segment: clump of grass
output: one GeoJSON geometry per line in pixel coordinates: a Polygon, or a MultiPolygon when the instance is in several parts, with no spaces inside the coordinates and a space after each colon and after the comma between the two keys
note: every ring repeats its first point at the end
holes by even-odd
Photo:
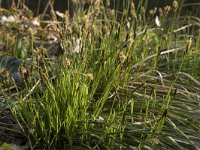
{"type": "MultiPolygon", "coordinates": [[[[58,40],[53,49],[59,51],[55,57],[48,54],[50,48],[45,46],[45,42],[41,44],[39,48],[33,47],[39,43],[33,40],[42,34],[28,31],[30,36],[30,44],[27,46],[21,44],[19,39],[15,40],[13,47],[16,52],[29,47],[30,51],[23,60],[31,60],[34,67],[32,73],[31,80],[27,80],[23,91],[18,90],[16,98],[18,100],[13,104],[7,100],[7,104],[13,114],[22,132],[23,136],[29,140],[30,148],[35,149],[41,148],[48,149],[78,148],[83,147],[86,149],[144,149],[166,149],[189,148],[198,149],[199,125],[199,95],[198,66],[199,35],[191,37],[190,30],[197,22],[189,20],[190,26],[181,20],[179,20],[178,10],[176,0],[173,6],[151,10],[148,18],[146,15],[146,3],[140,2],[137,10],[131,0],[127,1],[123,4],[128,11],[120,15],[116,12],[108,7],[103,7],[101,1],[97,1],[96,5],[92,4],[87,13],[80,10],[80,15],[75,15],[71,23],[67,15],[61,18],[61,22],[57,23],[59,19],[55,16],[52,17],[55,23],[51,26],[58,40]]],[[[44,33],[46,35],[48,31],[48,24],[44,33]]],[[[2,39],[6,43],[10,40],[2,39]]],[[[2,89],[4,96],[7,93],[2,89]]],[[[42,31],[41,27],[37,30],[42,31]]]]}
{"type": "Polygon", "coordinates": [[[18,112],[22,112],[22,116],[27,119],[23,121],[27,124],[27,128],[33,130],[31,134],[35,140],[41,139],[42,140],[37,142],[44,142],[46,146],[51,147],[51,144],[59,143],[59,141],[67,141],[70,143],[65,143],[72,145],[76,136],[77,132],[77,127],[83,127],[79,130],[85,130],[87,118],[87,110],[89,106],[90,102],[88,98],[88,90],[87,83],[85,77],[77,73],[73,73],[67,70],[63,70],[62,74],[59,79],[55,85],[53,85],[44,79],[44,81],[47,87],[43,94],[40,98],[29,100],[25,102],[20,102],[17,108],[18,112]]]}

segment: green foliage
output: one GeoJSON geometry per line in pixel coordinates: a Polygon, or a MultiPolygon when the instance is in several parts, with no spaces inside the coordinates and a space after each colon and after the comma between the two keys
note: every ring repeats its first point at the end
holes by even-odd
{"type": "MultiPolygon", "coordinates": [[[[8,99],[6,103],[12,112],[19,126],[23,136],[27,138],[32,149],[76,149],[80,148],[93,149],[199,149],[200,126],[199,83],[199,46],[200,37],[192,32],[193,36],[189,35],[192,27],[200,24],[194,19],[182,20],[179,16],[177,8],[173,7],[162,8],[157,12],[150,11],[148,16],[146,16],[146,3],[140,1],[138,9],[134,11],[133,1],[129,1],[123,5],[130,11],[120,15],[106,7],[99,7],[101,3],[92,4],[87,13],[80,10],[81,15],[75,15],[73,19],[73,26],[69,25],[66,18],[61,18],[64,20],[55,26],[56,30],[54,31],[59,37],[61,48],[53,49],[58,51],[61,50],[65,54],[56,56],[55,60],[48,55],[48,48],[41,44],[37,54],[33,54],[34,36],[32,33],[28,46],[24,45],[21,39],[16,39],[14,45],[17,55],[25,60],[31,57],[35,68],[30,79],[24,80],[25,84],[25,88],[23,91],[17,90],[16,102],[13,105],[8,99]],[[75,46],[73,48],[73,42],[76,38],[75,46]],[[46,51],[47,57],[43,56],[46,51]]],[[[2,87],[2,93],[6,98],[6,90],[2,87]]]]}

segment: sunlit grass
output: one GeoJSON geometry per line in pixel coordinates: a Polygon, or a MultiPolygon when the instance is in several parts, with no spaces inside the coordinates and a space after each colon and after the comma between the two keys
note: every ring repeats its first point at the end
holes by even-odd
{"type": "MultiPolygon", "coordinates": [[[[200,126],[199,85],[199,59],[200,39],[193,27],[199,26],[199,22],[191,18],[182,20],[179,16],[176,6],[166,8],[159,12],[152,11],[148,17],[145,16],[144,8],[136,10],[131,2],[127,1],[126,6],[131,11],[119,17],[117,13],[107,7],[100,7],[101,4],[91,6],[87,13],[80,10],[80,15],[75,15],[73,24],[69,24],[67,16],[63,17],[59,23],[55,15],[52,19],[54,32],[58,39],[58,45],[46,46],[45,40],[38,42],[42,29],[38,28],[38,34],[31,29],[21,32],[20,28],[17,35],[12,32],[12,28],[6,27],[10,34],[0,39],[1,43],[10,48],[11,54],[22,58],[24,67],[27,67],[23,81],[23,88],[19,88],[16,82],[12,81],[12,88],[5,88],[5,75],[1,76],[3,80],[1,88],[2,95],[1,99],[5,105],[13,113],[21,135],[28,141],[30,149],[75,149],[79,148],[94,149],[199,149],[200,126]],[[55,51],[52,56],[51,48],[55,51]],[[24,39],[24,32],[28,38],[24,39]],[[15,98],[13,102],[13,93],[15,98]],[[38,47],[34,46],[39,43],[38,47]]],[[[46,35],[49,31],[46,27],[42,33],[46,35]]],[[[7,68],[2,63],[1,68],[7,68]]],[[[2,25],[1,30],[6,29],[2,25]]],[[[9,129],[1,128],[6,131],[9,129]]]]}

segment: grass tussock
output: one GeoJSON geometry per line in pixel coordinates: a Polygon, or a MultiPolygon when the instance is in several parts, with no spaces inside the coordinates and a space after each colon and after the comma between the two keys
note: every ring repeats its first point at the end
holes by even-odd
{"type": "Polygon", "coordinates": [[[200,22],[196,17],[188,16],[183,18],[179,12],[178,1],[174,1],[173,6],[167,6],[163,8],[148,10],[142,0],[137,7],[130,0],[123,3],[124,8],[123,14],[109,7],[109,1],[104,5],[98,0],[89,6],[88,10],[80,9],[71,18],[68,13],[63,14],[53,10],[50,16],[51,20],[42,20],[34,17],[26,10],[13,10],[12,15],[7,15],[12,12],[1,9],[0,14],[8,19],[1,20],[0,31],[2,35],[0,39],[1,55],[0,64],[1,70],[0,124],[1,128],[0,135],[6,136],[0,140],[7,142],[11,142],[24,148],[39,149],[189,149],[199,149],[200,127],[200,107],[199,103],[200,97],[199,89],[200,85],[199,79],[199,54],[200,44],[199,28],[200,22]],[[10,21],[8,16],[12,16],[16,21],[10,21]],[[20,61],[19,65],[15,64],[20,61]]]}

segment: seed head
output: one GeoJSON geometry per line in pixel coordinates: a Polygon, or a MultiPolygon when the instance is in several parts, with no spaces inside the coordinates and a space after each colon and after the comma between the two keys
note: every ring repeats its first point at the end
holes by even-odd
{"type": "Polygon", "coordinates": [[[164,11],[167,16],[169,12],[170,12],[171,8],[168,4],[165,8],[164,6],[164,11]]]}
{"type": "Polygon", "coordinates": [[[94,80],[92,79],[94,78],[92,73],[87,73],[86,75],[90,80],[94,80]]]}
{"type": "Polygon", "coordinates": [[[10,75],[8,70],[4,68],[2,72],[3,80],[4,83],[9,83],[9,75],[10,75]]]}
{"type": "Polygon", "coordinates": [[[65,58],[64,60],[63,58],[63,63],[64,67],[67,67],[69,69],[71,65],[70,62],[71,61],[67,58],[65,58]]]}
{"type": "Polygon", "coordinates": [[[136,18],[137,18],[135,7],[135,6],[134,2],[131,2],[131,7],[130,5],[131,13],[131,17],[136,18]]]}
{"type": "Polygon", "coordinates": [[[25,70],[24,66],[21,65],[19,69],[22,80],[26,79],[25,78],[24,73],[25,75],[26,70],[25,70]]]}
{"type": "Polygon", "coordinates": [[[174,12],[177,12],[179,5],[177,0],[174,0],[172,5],[173,5],[174,12]]]}
{"type": "Polygon", "coordinates": [[[187,54],[192,47],[192,38],[189,38],[189,40],[187,42],[185,54],[186,52],[187,54]]]}
{"type": "Polygon", "coordinates": [[[39,73],[41,77],[42,81],[48,83],[49,81],[47,74],[43,72],[43,71],[40,67],[39,72],[39,73]]]}
{"type": "Polygon", "coordinates": [[[106,0],[106,7],[109,7],[110,5],[110,0],[106,0]]]}

